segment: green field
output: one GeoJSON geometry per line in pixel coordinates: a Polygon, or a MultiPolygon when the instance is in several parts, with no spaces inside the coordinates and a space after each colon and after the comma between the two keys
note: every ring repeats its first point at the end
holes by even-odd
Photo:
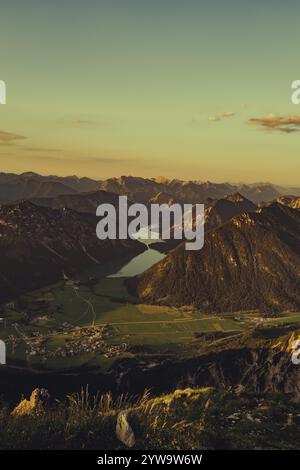
{"type": "MultiPolygon", "coordinates": [[[[136,347],[147,353],[195,353],[199,348],[199,343],[195,339],[195,334],[219,332],[229,336],[239,334],[251,327],[253,318],[259,314],[235,314],[213,315],[203,314],[189,307],[180,308],[152,305],[138,304],[134,298],[128,294],[122,278],[105,278],[90,286],[84,285],[76,286],[71,282],[63,282],[54,286],[30,293],[28,298],[33,301],[37,299],[47,299],[47,308],[43,311],[30,317],[25,323],[22,319],[23,314],[13,309],[6,310],[6,328],[0,329],[0,337],[7,341],[9,359],[26,361],[28,365],[41,364],[42,357],[26,357],[25,350],[26,336],[30,337],[36,332],[40,332],[45,339],[45,346],[47,350],[52,351],[64,346],[71,336],[67,331],[55,331],[62,328],[66,321],[74,327],[92,327],[96,325],[109,325],[110,334],[107,340],[110,345],[126,343],[128,352],[122,355],[132,355],[136,347]],[[20,344],[13,350],[10,343],[10,334],[22,338],[20,344]]],[[[93,366],[109,366],[115,358],[106,358],[99,352],[77,354],[75,357],[59,358],[48,358],[42,361],[46,367],[74,367],[86,364],[93,366]]],[[[300,323],[300,313],[282,315],[283,317],[268,319],[264,322],[276,326],[291,322],[300,323]]]]}

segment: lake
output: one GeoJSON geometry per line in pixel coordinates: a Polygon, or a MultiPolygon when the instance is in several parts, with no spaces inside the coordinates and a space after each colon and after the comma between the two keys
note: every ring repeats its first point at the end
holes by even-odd
{"type": "Polygon", "coordinates": [[[157,251],[153,249],[148,245],[148,249],[142,253],[139,254],[127,263],[120,269],[116,273],[106,276],[110,278],[123,277],[131,277],[140,274],[165,257],[166,255],[157,251]]]}

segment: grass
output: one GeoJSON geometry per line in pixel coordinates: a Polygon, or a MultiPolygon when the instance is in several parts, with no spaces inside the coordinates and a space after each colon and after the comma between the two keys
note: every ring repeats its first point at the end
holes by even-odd
{"type": "Polygon", "coordinates": [[[297,449],[300,436],[300,427],[297,423],[297,417],[300,412],[300,404],[292,403],[287,397],[280,395],[264,395],[244,393],[237,395],[233,392],[218,392],[211,388],[176,390],[169,394],[151,398],[147,392],[141,398],[131,398],[127,396],[121,396],[114,400],[110,394],[90,396],[87,388],[80,393],[66,397],[65,402],[57,402],[50,407],[33,411],[27,416],[11,416],[12,407],[5,405],[0,408],[0,449],[127,449],[116,437],[116,423],[119,412],[126,410],[128,414],[128,420],[135,436],[135,449],[195,450],[210,449],[297,449]],[[293,417],[289,423],[288,416],[293,417]]]}
{"type": "MultiPolygon", "coordinates": [[[[206,315],[194,310],[190,307],[181,308],[153,305],[138,304],[134,298],[128,294],[122,278],[106,278],[99,281],[93,286],[82,285],[77,289],[67,283],[61,283],[31,293],[30,298],[38,298],[42,296],[51,300],[51,312],[41,312],[40,316],[48,317],[37,323],[35,315],[29,323],[22,323],[22,314],[11,310],[7,311],[8,328],[0,330],[0,339],[8,340],[9,335],[26,335],[31,336],[34,331],[38,331],[47,337],[46,347],[51,350],[64,346],[68,335],[52,332],[63,326],[64,321],[76,326],[91,326],[94,321],[96,325],[109,324],[112,332],[107,341],[113,344],[125,342],[130,347],[140,346],[157,353],[166,354],[178,353],[191,354],[197,353],[199,349],[194,337],[195,333],[208,333],[219,332],[237,334],[253,327],[251,319],[260,315],[256,313],[240,314],[226,313],[222,315],[206,315]],[[18,333],[12,324],[18,321],[18,333]],[[236,316],[243,319],[236,321],[236,316]]],[[[48,359],[43,363],[50,368],[76,367],[86,364],[106,368],[113,362],[97,352],[73,357],[48,359]]],[[[282,317],[267,319],[267,324],[274,326],[281,326],[291,321],[300,323],[300,313],[288,313],[282,317]]],[[[8,341],[8,357],[13,359],[26,360],[24,343],[19,345],[13,353],[8,341]]],[[[42,362],[42,358],[32,357],[29,362],[33,365],[37,365],[42,362]]]]}

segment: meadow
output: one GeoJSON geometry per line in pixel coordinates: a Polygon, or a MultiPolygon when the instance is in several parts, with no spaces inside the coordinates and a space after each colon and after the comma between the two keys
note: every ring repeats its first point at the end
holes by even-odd
{"type": "MultiPolygon", "coordinates": [[[[0,338],[7,342],[8,363],[12,362],[31,367],[62,368],[70,368],[85,365],[106,369],[113,363],[116,357],[106,357],[101,351],[83,352],[72,357],[50,357],[46,358],[28,355],[28,338],[33,338],[37,333],[43,336],[45,350],[55,351],[59,348],[64,348],[67,342],[71,340],[73,328],[91,328],[99,326],[109,326],[110,333],[106,340],[109,345],[126,344],[126,350],[117,357],[126,357],[141,353],[146,354],[167,354],[194,355],[201,351],[200,337],[206,334],[217,335],[210,340],[210,345],[222,341],[229,336],[240,335],[248,329],[252,328],[259,319],[259,313],[225,313],[221,315],[212,315],[204,314],[189,306],[179,308],[156,305],[141,304],[127,292],[123,278],[104,278],[92,283],[78,284],[71,281],[67,281],[35,291],[27,295],[27,300],[45,302],[44,310],[33,315],[29,311],[25,322],[24,313],[12,308],[6,310],[6,324],[0,331],[0,338]],[[22,338],[16,346],[12,347],[11,336],[22,338]]],[[[275,327],[291,322],[300,324],[300,313],[288,313],[278,317],[264,319],[264,324],[269,324],[275,327]]]]}

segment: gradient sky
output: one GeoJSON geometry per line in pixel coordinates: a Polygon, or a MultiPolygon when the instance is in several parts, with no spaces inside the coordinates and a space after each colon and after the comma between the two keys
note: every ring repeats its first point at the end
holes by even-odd
{"type": "Polygon", "coordinates": [[[298,184],[300,171],[300,132],[284,132],[279,124],[266,125],[265,116],[273,122],[280,116],[300,116],[300,106],[291,105],[291,81],[300,79],[299,46],[299,28],[300,4],[298,0],[222,0],[53,0],[48,2],[39,0],[9,0],[0,4],[0,78],[7,84],[7,104],[0,106],[0,171],[35,171],[45,174],[74,174],[102,178],[124,174],[147,176],[163,176],[218,181],[269,181],[285,184],[298,184]]]}

